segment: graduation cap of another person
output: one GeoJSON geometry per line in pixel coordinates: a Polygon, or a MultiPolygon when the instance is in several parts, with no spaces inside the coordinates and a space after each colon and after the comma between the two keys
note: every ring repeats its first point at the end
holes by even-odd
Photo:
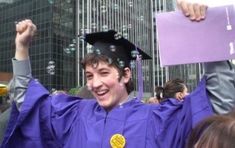
{"type": "Polygon", "coordinates": [[[109,58],[118,62],[119,66],[126,67],[130,67],[130,61],[132,60],[136,60],[137,55],[141,55],[141,58],[144,59],[151,59],[151,57],[144,52],[129,41],[113,30],[108,30],[110,31],[102,32],[98,32],[87,34],[86,33],[85,40],[85,41],[94,46],[92,53],[103,55],[107,56],[109,58]]]}

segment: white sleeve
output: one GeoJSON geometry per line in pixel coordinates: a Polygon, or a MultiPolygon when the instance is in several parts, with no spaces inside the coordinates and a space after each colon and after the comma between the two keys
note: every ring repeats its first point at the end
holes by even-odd
{"type": "Polygon", "coordinates": [[[21,104],[22,104],[24,100],[24,96],[27,89],[29,83],[32,78],[31,69],[30,60],[17,61],[16,59],[12,59],[13,69],[13,77],[9,84],[9,96],[12,101],[15,101],[18,108],[18,110],[21,104]]]}
{"type": "Polygon", "coordinates": [[[207,84],[207,91],[215,113],[220,114],[224,114],[229,112],[234,108],[235,104],[235,69],[233,64],[228,61],[225,61],[221,62],[216,62],[206,63],[204,64],[205,72],[207,79],[206,86],[207,84]]]}

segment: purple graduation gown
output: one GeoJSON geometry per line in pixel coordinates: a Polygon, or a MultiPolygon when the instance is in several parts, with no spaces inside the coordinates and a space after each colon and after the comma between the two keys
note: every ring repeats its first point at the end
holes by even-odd
{"type": "Polygon", "coordinates": [[[118,133],[123,135],[126,140],[125,148],[183,148],[187,140],[187,136],[194,125],[199,121],[212,114],[211,106],[207,97],[205,85],[205,79],[203,79],[195,91],[185,98],[185,101],[180,102],[175,99],[170,99],[158,105],[150,105],[144,104],[134,99],[120,106],[115,108],[108,113],[94,100],[83,100],[79,98],[60,94],[51,96],[47,90],[39,83],[33,80],[30,83],[25,96],[25,101],[21,106],[20,113],[14,104],[13,105],[11,116],[5,136],[1,147],[6,148],[58,148],[62,147],[67,148],[110,148],[110,139],[113,135],[118,133]]]}

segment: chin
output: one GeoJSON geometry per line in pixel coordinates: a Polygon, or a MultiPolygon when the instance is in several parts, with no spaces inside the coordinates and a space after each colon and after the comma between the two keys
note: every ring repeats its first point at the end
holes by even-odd
{"type": "Polygon", "coordinates": [[[106,108],[110,106],[108,102],[104,101],[98,101],[99,105],[105,108],[106,108]]]}
{"type": "Polygon", "coordinates": [[[98,104],[101,106],[106,110],[110,110],[115,106],[109,103],[101,102],[98,104]]]}

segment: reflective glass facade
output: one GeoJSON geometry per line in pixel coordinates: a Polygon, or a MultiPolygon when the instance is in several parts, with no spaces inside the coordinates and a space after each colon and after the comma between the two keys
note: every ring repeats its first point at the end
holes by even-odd
{"type": "Polygon", "coordinates": [[[67,89],[76,86],[76,50],[75,15],[76,15],[75,10],[76,5],[74,0],[5,0],[0,0],[0,66],[0,71],[5,72],[11,72],[11,59],[14,55],[15,22],[19,21],[23,19],[28,18],[32,20],[37,26],[38,30],[37,34],[31,45],[30,51],[32,67],[32,71],[35,78],[39,79],[49,90],[53,88],[60,89],[67,89]]]}

